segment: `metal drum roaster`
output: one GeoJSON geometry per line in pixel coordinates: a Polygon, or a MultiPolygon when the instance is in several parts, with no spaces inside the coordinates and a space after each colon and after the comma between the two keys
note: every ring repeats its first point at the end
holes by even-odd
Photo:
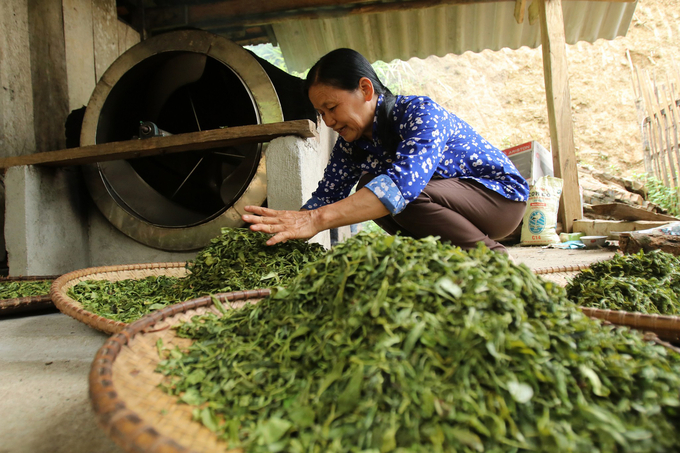
{"type": "MultiPolygon", "coordinates": [[[[315,119],[315,111],[302,92],[302,79],[290,75],[254,55],[242,47],[220,36],[200,30],[183,30],[160,35],[141,42],[124,53],[110,66],[96,86],[84,113],[79,139],[80,146],[246,125],[263,124],[304,118],[315,119]]],[[[264,205],[267,195],[264,153],[267,144],[255,143],[245,145],[98,163],[84,167],[86,184],[97,207],[114,226],[128,236],[151,247],[171,251],[186,251],[204,247],[221,232],[219,228],[243,226],[240,216],[245,205],[264,205]]]]}

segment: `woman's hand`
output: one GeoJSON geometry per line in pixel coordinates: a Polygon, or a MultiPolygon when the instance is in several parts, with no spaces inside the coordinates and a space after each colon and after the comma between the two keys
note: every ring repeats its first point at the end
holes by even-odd
{"type": "Polygon", "coordinates": [[[309,239],[321,231],[314,220],[316,216],[314,211],[295,211],[277,210],[256,206],[246,206],[245,210],[257,215],[243,214],[242,218],[245,222],[250,223],[250,230],[273,234],[274,236],[267,241],[267,245],[272,245],[292,239],[309,239]]]}
{"type": "Polygon", "coordinates": [[[382,217],[390,213],[378,198],[368,189],[364,187],[345,199],[313,210],[294,211],[276,210],[255,206],[246,206],[245,210],[257,215],[244,214],[241,219],[250,224],[250,230],[273,234],[274,236],[267,241],[267,245],[272,245],[292,239],[309,239],[318,233],[327,229],[348,225],[382,217]]]}

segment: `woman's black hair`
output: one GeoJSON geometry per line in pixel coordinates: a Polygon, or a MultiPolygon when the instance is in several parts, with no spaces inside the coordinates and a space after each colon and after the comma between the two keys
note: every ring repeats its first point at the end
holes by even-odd
{"type": "Polygon", "coordinates": [[[399,136],[392,131],[392,113],[396,100],[395,96],[380,80],[369,62],[363,55],[356,51],[348,48],[339,48],[324,55],[309,71],[304,84],[305,91],[309,96],[309,89],[316,84],[322,84],[349,91],[354,91],[359,88],[359,82],[361,78],[366,77],[372,82],[375,93],[384,95],[384,99],[377,112],[378,120],[378,138],[388,152],[395,152],[399,141],[399,136]]]}

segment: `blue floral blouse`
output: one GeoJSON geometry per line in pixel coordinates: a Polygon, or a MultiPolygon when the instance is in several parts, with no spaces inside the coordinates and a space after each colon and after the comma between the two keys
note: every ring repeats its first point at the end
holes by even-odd
{"type": "MultiPolygon", "coordinates": [[[[529,185],[505,154],[482,138],[471,126],[427,97],[423,96],[397,96],[393,114],[394,133],[398,133],[401,139],[395,153],[386,151],[377,137],[378,118],[375,114],[373,128],[373,140],[362,138],[350,143],[339,137],[332,151],[323,177],[311,198],[303,207],[310,210],[339,201],[347,197],[364,171],[377,176],[365,186],[373,192],[393,215],[402,211],[406,205],[420,194],[432,177],[472,179],[509,199],[522,202],[528,199],[529,185]],[[366,157],[359,161],[352,157],[354,145],[366,152],[366,157]]],[[[378,99],[377,107],[385,100],[382,94],[378,99]]]]}

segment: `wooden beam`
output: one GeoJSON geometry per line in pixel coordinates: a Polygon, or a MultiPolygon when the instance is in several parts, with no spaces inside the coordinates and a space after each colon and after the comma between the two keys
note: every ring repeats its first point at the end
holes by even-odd
{"type": "MultiPolygon", "coordinates": [[[[359,14],[378,13],[409,10],[448,5],[464,5],[502,1],[517,1],[515,0],[406,0],[386,2],[373,0],[346,0],[341,2],[337,0],[273,0],[263,1],[241,0],[227,0],[213,3],[147,8],[144,11],[146,30],[158,30],[183,26],[194,26],[206,29],[213,27],[240,26],[253,26],[269,24],[292,20],[328,18],[359,14]]],[[[594,1],[633,2],[637,0],[590,0],[594,1]]]]}
{"type": "Polygon", "coordinates": [[[565,232],[571,232],[574,221],[582,218],[578,173],[574,145],[570,92],[569,91],[565,36],[561,0],[534,0],[539,2],[539,9],[545,82],[553,159],[554,175],[563,180],[563,190],[558,217],[561,221],[565,232]]]}
{"type": "Polygon", "coordinates": [[[24,165],[38,165],[63,166],[89,164],[98,162],[123,159],[129,159],[189,151],[206,150],[216,148],[256,142],[266,142],[280,136],[295,135],[305,138],[317,137],[316,125],[307,119],[259,125],[248,125],[167,136],[108,143],[61,150],[0,159],[0,169],[24,165]]]}
{"type": "Polygon", "coordinates": [[[680,219],[669,215],[661,214],[637,207],[628,205],[623,203],[609,203],[607,204],[602,204],[592,205],[591,208],[596,214],[611,217],[617,220],[638,221],[636,220],[657,221],[665,221],[670,222],[680,220],[680,219]]]}
{"type": "Polygon", "coordinates": [[[625,232],[644,230],[663,226],[669,223],[668,221],[629,221],[607,220],[578,220],[573,223],[573,232],[581,232],[585,235],[606,236],[610,239],[615,240],[619,238],[619,234],[625,232]]]}

